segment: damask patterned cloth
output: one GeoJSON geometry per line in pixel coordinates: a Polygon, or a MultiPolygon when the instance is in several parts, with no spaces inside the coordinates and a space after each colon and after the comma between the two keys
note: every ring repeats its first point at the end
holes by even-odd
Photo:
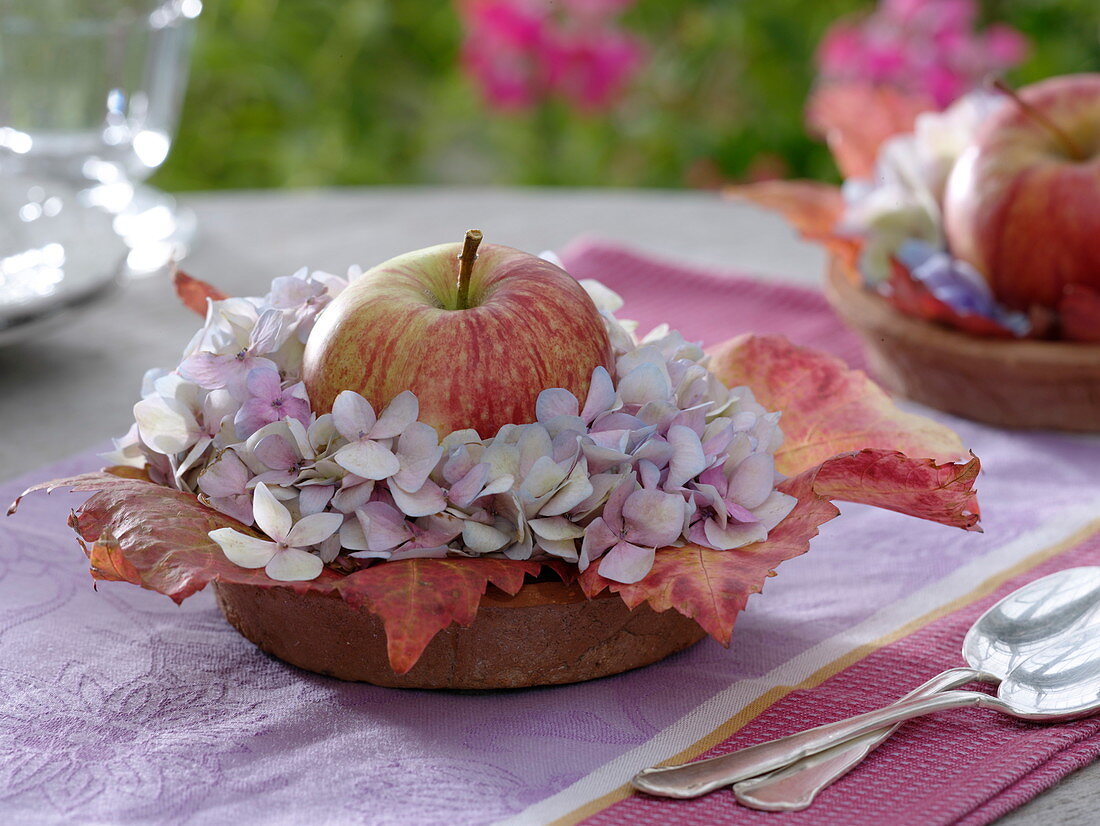
{"type": "MultiPolygon", "coordinates": [[[[913,721],[803,814],[762,814],[738,807],[724,790],[694,802],[632,796],[626,784],[636,770],[658,762],[721,753],[886,703],[944,668],[962,664],[958,648],[969,623],[998,596],[1051,570],[1100,562],[1100,440],[1047,434],[1012,434],[953,419],[949,421],[982,458],[983,534],[965,533],[875,509],[850,506],[815,539],[810,553],[786,563],[740,618],[729,650],[709,640],[649,668],[580,685],[493,693],[437,693],[345,683],[300,671],[262,654],[225,624],[207,592],[178,607],[166,598],[118,582],[92,587],[84,557],[64,520],[81,497],[61,493],[29,497],[15,517],[0,521],[0,824],[329,824],[758,823],[871,824],[892,820],[909,824],[988,823],[1100,754],[1100,721],[1040,727],[970,709],[913,721]]],[[[858,348],[815,292],[683,268],[602,244],[583,244],[565,251],[566,266],[579,278],[599,277],[627,298],[623,315],[649,327],[663,320],[708,344],[745,330],[776,331],[858,362],[858,348]]],[[[91,451],[0,487],[5,502],[33,482],[98,466],[91,451]]]]}

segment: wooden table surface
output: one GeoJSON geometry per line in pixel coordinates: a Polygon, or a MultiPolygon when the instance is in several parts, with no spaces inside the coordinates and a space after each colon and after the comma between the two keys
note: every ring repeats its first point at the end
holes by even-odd
{"type": "MultiPolygon", "coordinates": [[[[309,191],[261,191],[187,195],[180,199],[198,214],[199,234],[184,269],[235,294],[262,294],[273,277],[290,274],[303,266],[342,274],[353,263],[366,268],[402,251],[459,239],[468,227],[482,228],[488,240],[534,251],[559,248],[585,233],[621,241],[671,258],[809,284],[820,282],[825,258],[818,249],[802,242],[778,218],[709,193],[671,191],[491,189],[380,188],[309,191]]],[[[176,303],[164,274],[137,280],[47,335],[0,348],[0,479],[7,479],[102,442],[127,430],[145,369],[175,365],[198,320],[176,303]]],[[[1100,824],[1100,768],[1100,763],[1076,772],[1059,785],[998,822],[1006,826],[1047,826],[1051,824],[1100,824]]]]}

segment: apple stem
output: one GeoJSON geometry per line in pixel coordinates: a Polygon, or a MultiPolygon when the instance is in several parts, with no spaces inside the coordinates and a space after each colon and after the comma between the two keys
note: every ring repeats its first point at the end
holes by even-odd
{"type": "Polygon", "coordinates": [[[1086,155],[1082,148],[1063,129],[1058,126],[1049,118],[1033,106],[1022,99],[1018,92],[997,77],[990,82],[992,88],[1010,97],[1017,106],[1028,116],[1052,133],[1072,159],[1079,161],[1086,159],[1086,155]]]}
{"type": "Polygon", "coordinates": [[[466,232],[462,251],[459,257],[460,265],[458,284],[457,309],[469,309],[469,292],[470,282],[473,266],[477,258],[477,250],[483,238],[482,231],[475,229],[471,229],[466,232]]]}

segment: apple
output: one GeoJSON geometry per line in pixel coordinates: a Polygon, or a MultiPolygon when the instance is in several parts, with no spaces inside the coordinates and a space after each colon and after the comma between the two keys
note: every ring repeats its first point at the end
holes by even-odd
{"type": "Polygon", "coordinates": [[[327,412],[340,391],[353,390],[364,396],[378,411],[403,390],[412,390],[419,399],[421,419],[443,434],[473,427],[483,439],[496,434],[502,424],[534,422],[536,398],[543,389],[562,387],[584,401],[594,368],[613,364],[612,348],[598,309],[580,284],[554,263],[503,245],[487,244],[477,253],[482,233],[471,229],[464,244],[444,244],[400,255],[375,267],[353,282],[324,310],[304,346],[303,378],[314,411],[327,412]]]}
{"type": "Polygon", "coordinates": [[[986,279],[998,300],[1011,307],[1026,311],[1034,306],[1057,309],[1069,285],[1100,289],[1100,74],[1080,74],[1052,78],[1012,93],[1002,86],[1014,99],[995,111],[950,171],[944,202],[945,231],[952,254],[972,264],[986,279]]]}

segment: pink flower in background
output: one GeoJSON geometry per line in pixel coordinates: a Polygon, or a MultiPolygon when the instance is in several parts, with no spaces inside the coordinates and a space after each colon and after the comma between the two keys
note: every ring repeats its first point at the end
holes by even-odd
{"type": "Polygon", "coordinates": [[[929,97],[942,109],[982,81],[987,75],[1002,72],[1019,64],[1026,57],[1027,43],[1023,35],[1008,26],[994,25],[981,32],[975,31],[978,9],[975,0],[881,0],[876,10],[864,18],[837,22],[827,32],[818,50],[817,61],[824,80],[890,85],[910,94],[929,97]]]}
{"type": "Polygon", "coordinates": [[[608,107],[623,90],[642,62],[642,48],[635,38],[620,28],[616,17],[636,0],[564,0],[558,4],[545,0],[460,0],[459,9],[467,31],[462,53],[463,64],[479,86],[484,98],[495,108],[506,110],[525,110],[558,96],[581,110],[593,111],[608,107]]]}

